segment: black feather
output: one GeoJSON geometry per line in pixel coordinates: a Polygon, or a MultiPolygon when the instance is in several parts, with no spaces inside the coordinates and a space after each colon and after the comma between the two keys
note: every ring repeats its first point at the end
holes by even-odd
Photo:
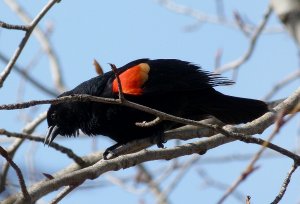
{"type": "MultiPolygon", "coordinates": [[[[222,94],[217,91],[212,87],[222,85],[231,85],[233,82],[224,78],[219,75],[204,71],[200,67],[193,64],[175,59],[166,59],[150,60],[145,58],[131,62],[118,69],[118,73],[121,74],[132,67],[141,63],[147,63],[150,68],[148,75],[148,79],[141,87],[143,91],[141,95],[134,95],[126,94],[125,97],[129,100],[173,115],[196,120],[204,118],[208,116],[214,116],[222,121],[226,123],[233,124],[245,123],[253,120],[268,111],[267,105],[263,102],[258,100],[235,97],[222,94]]],[[[46,143],[50,143],[59,134],[65,136],[77,135],[79,130],[88,135],[102,135],[110,137],[118,143],[107,150],[111,150],[117,146],[133,140],[148,137],[156,137],[161,138],[164,131],[179,125],[171,122],[163,122],[151,127],[138,127],[135,122],[152,121],[156,116],[130,108],[118,105],[97,103],[93,102],[71,102],[52,105],[49,109],[47,117],[49,129],[49,133],[46,138],[46,143]],[[55,128],[55,134],[52,133],[55,128]]],[[[110,98],[117,98],[119,94],[112,91],[112,84],[115,79],[114,72],[108,72],[101,76],[98,76],[80,84],[72,90],[64,93],[58,97],[76,94],[86,94],[110,98]]]]}

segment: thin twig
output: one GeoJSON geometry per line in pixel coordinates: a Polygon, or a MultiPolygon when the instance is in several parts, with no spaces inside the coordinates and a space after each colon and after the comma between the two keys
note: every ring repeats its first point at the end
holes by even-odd
{"type": "Polygon", "coordinates": [[[9,62],[5,68],[2,72],[0,76],[0,88],[2,87],[4,82],[10,73],[10,72],[17,60],[26,44],[31,34],[35,27],[39,22],[42,18],[50,9],[57,1],[58,0],[50,0],[41,11],[33,20],[30,24],[29,23],[28,29],[25,34],[19,45],[9,62]]]}
{"type": "Polygon", "coordinates": [[[24,178],[20,169],[13,161],[10,157],[5,149],[0,146],[0,153],[7,161],[12,167],[15,171],[18,177],[18,178],[20,185],[25,201],[30,201],[31,199],[31,197],[28,192],[25,182],[24,178]]]}
{"type": "MultiPolygon", "coordinates": [[[[212,156],[203,158],[199,163],[202,164],[220,164],[224,163],[227,164],[231,162],[240,162],[249,161],[253,156],[253,154],[251,153],[247,153],[243,154],[236,154],[221,156],[212,156]]],[[[268,159],[277,159],[282,158],[280,154],[277,153],[279,152],[268,151],[261,156],[261,158],[268,159]]],[[[295,151],[291,151],[294,153],[295,153],[295,151]]]]}
{"type": "MultiPolygon", "coordinates": [[[[43,85],[38,81],[31,76],[29,74],[16,64],[15,63],[13,70],[14,71],[15,71],[19,74],[25,79],[29,81],[32,85],[40,90],[53,97],[59,96],[58,95],[59,93],[46,87],[43,85]]],[[[9,61],[9,59],[1,53],[0,54],[0,60],[2,60],[6,65],[9,61]]]]}
{"type": "MultiPolygon", "coordinates": [[[[26,134],[31,134],[36,128],[36,127],[44,121],[46,117],[46,112],[45,112],[41,114],[36,118],[36,119],[27,124],[24,128],[22,132],[26,134]]],[[[8,155],[9,153],[10,158],[13,158],[18,148],[20,147],[24,140],[24,138],[17,138],[7,149],[8,155]]],[[[3,165],[3,168],[0,179],[0,192],[3,192],[5,189],[5,184],[8,172],[10,166],[8,162],[3,165]]]]}
{"type": "Polygon", "coordinates": [[[237,69],[248,60],[251,56],[253,52],[256,45],[256,43],[264,28],[272,12],[272,8],[269,5],[264,15],[262,20],[255,31],[253,33],[252,37],[251,37],[249,42],[249,46],[245,53],[238,59],[224,65],[216,69],[216,73],[221,73],[229,70],[236,69],[237,69]]]}
{"type": "MultiPolygon", "coordinates": [[[[174,0],[158,0],[159,5],[160,4],[167,9],[178,14],[180,14],[188,16],[193,18],[198,22],[196,23],[201,24],[208,23],[213,24],[230,27],[230,28],[239,29],[240,31],[240,28],[236,21],[231,21],[227,20],[224,18],[220,18],[219,16],[215,16],[209,15],[205,13],[195,9],[193,7],[189,7],[178,3],[173,1],[174,0]]],[[[284,29],[279,27],[270,27],[265,30],[265,33],[273,33],[284,32],[284,29]]],[[[253,31],[256,27],[251,24],[245,24],[245,29],[249,32],[253,31]]]]}
{"type": "MultiPolygon", "coordinates": [[[[258,168],[254,166],[255,164],[258,160],[267,147],[272,149],[276,151],[275,149],[281,148],[281,150],[286,151],[288,150],[286,150],[273,144],[270,142],[277,134],[282,126],[287,122],[283,120],[283,115],[282,113],[276,122],[276,123],[275,127],[273,131],[269,136],[267,140],[260,144],[262,145],[262,146],[259,151],[255,154],[250,162],[245,169],[241,174],[239,177],[220,199],[217,204],[219,204],[223,203],[226,198],[246,179],[252,172],[258,168]]],[[[292,155],[293,155],[292,159],[296,162],[298,163],[300,157],[297,155],[297,157],[294,157],[296,154],[292,153],[292,155]]],[[[292,115],[286,120],[290,120],[294,115],[292,115]]],[[[288,155],[292,152],[287,151],[289,152],[288,155]]],[[[252,141],[253,139],[248,138],[252,141]]]]}
{"type": "Polygon", "coordinates": [[[14,25],[6,23],[2,21],[0,21],[0,27],[7,29],[20,30],[24,31],[28,31],[29,27],[28,26],[20,25],[14,25]]]}
{"type": "Polygon", "coordinates": [[[238,26],[242,32],[246,37],[250,37],[250,33],[249,30],[245,29],[247,28],[245,23],[243,19],[238,11],[234,11],[233,14],[235,20],[238,26]]]}
{"type": "Polygon", "coordinates": [[[190,158],[190,159],[186,161],[180,169],[178,173],[173,180],[166,188],[163,193],[166,195],[170,195],[170,194],[176,187],[183,178],[184,176],[192,166],[195,162],[199,160],[199,156],[197,155],[194,156],[190,158]]]}
{"type": "Polygon", "coordinates": [[[162,121],[159,117],[157,117],[153,120],[148,122],[144,121],[142,122],[136,122],[135,125],[141,127],[151,127],[156,125],[162,121]]]}
{"type": "Polygon", "coordinates": [[[165,204],[169,203],[167,197],[168,194],[165,194],[161,189],[158,183],[155,182],[152,176],[143,164],[136,165],[138,166],[136,167],[140,170],[144,177],[144,180],[148,185],[150,189],[153,193],[157,199],[157,203],[161,204],[165,204]]]}
{"type": "Polygon", "coordinates": [[[221,61],[223,54],[223,50],[222,49],[218,49],[215,54],[214,64],[214,68],[217,69],[219,66],[220,68],[221,61]]]}
{"type": "MultiPolygon", "coordinates": [[[[203,184],[201,189],[202,189],[208,186],[208,187],[212,187],[218,189],[218,190],[223,192],[227,189],[229,185],[221,182],[217,180],[212,176],[211,176],[205,171],[201,169],[196,172],[204,179],[204,184],[203,184]]],[[[244,195],[242,192],[236,191],[231,195],[239,201],[244,201],[245,196],[244,195]]],[[[202,160],[203,159],[199,160],[202,161],[202,160]]]]}
{"type": "Polygon", "coordinates": [[[48,104],[57,104],[67,102],[75,102],[73,101],[85,102],[89,101],[106,103],[113,104],[120,104],[120,101],[116,99],[109,98],[97,97],[85,94],[82,94],[80,95],[66,96],[54,99],[46,100],[34,100],[26,102],[12,104],[8,104],[0,105],[0,110],[8,110],[23,109],[39,105],[48,104]]]}
{"type": "Polygon", "coordinates": [[[288,75],[280,81],[276,83],[273,87],[269,92],[270,93],[267,93],[263,99],[264,100],[268,100],[277,92],[285,86],[294,81],[295,80],[300,78],[300,71],[298,68],[296,71],[288,75]]]}
{"type": "Polygon", "coordinates": [[[280,202],[284,195],[290,182],[291,177],[292,175],[299,166],[299,164],[295,163],[294,163],[291,168],[286,177],[283,183],[280,191],[274,200],[274,201],[271,202],[271,204],[276,204],[280,202]]]}
{"type": "MultiPolygon", "coordinates": [[[[118,99],[106,98],[102,97],[98,97],[85,94],[77,95],[76,94],[71,96],[66,96],[54,99],[48,100],[35,100],[27,102],[12,104],[4,105],[0,105],[0,110],[5,110],[22,109],[27,108],[33,106],[44,104],[56,104],[66,102],[71,102],[76,101],[85,102],[90,101],[104,103],[122,105],[133,108],[145,112],[155,115],[161,119],[162,120],[168,120],[179,123],[192,125],[213,128],[211,129],[217,130],[215,126],[213,125],[206,124],[202,124],[201,122],[183,118],[171,115],[142,105],[129,101],[124,98],[122,102],[118,99]]],[[[226,129],[222,131],[226,132],[226,129]]]]}
{"type": "Polygon", "coordinates": [[[51,204],[56,204],[58,203],[66,196],[76,188],[80,185],[70,185],[66,187],[65,187],[50,203],[51,204]]]}
{"type": "Polygon", "coordinates": [[[117,80],[118,88],[119,99],[122,104],[124,100],[125,100],[122,87],[121,80],[120,80],[118,71],[117,67],[113,64],[109,63],[109,66],[110,64],[112,70],[114,73],[117,80]]]}
{"type": "MultiPolygon", "coordinates": [[[[128,180],[126,177],[125,179],[119,178],[110,174],[105,177],[108,182],[116,186],[118,186],[123,189],[130,193],[139,194],[139,195],[145,192],[146,190],[147,189],[142,190],[144,189],[139,189],[134,186],[126,184],[126,180],[127,182],[128,180]]],[[[132,179],[132,178],[133,177],[129,178],[132,179]]]]}
{"type": "MultiPolygon", "coordinates": [[[[56,150],[61,152],[67,155],[70,159],[74,160],[77,164],[81,166],[85,166],[86,164],[82,159],[82,158],[78,156],[70,149],[53,142],[49,146],[55,149],[56,150]]],[[[43,143],[44,142],[44,138],[43,137],[33,136],[29,134],[25,134],[19,133],[10,132],[4,129],[0,129],[0,135],[4,135],[8,137],[23,138],[25,138],[29,140],[43,143]]]]}
{"type": "MultiPolygon", "coordinates": [[[[52,47],[45,33],[38,27],[40,26],[36,26],[33,32],[39,42],[41,46],[44,51],[48,56],[52,73],[52,78],[53,76],[54,83],[58,92],[61,92],[65,90],[64,84],[62,79],[62,75],[60,69],[60,64],[56,53],[52,47]]],[[[20,18],[23,22],[27,24],[32,25],[33,20],[31,18],[19,3],[14,0],[5,0],[5,2],[20,18]]],[[[43,12],[42,10],[37,16],[36,19],[43,12]]],[[[56,0],[57,3],[61,2],[59,1],[61,0],[56,0]]],[[[52,2],[55,3],[55,0],[52,2]]]]}

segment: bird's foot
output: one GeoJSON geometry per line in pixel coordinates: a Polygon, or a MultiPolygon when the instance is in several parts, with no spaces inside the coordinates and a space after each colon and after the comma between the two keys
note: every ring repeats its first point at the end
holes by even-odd
{"type": "Polygon", "coordinates": [[[113,145],[105,150],[103,154],[103,159],[105,160],[109,160],[107,159],[113,158],[119,156],[113,151],[115,150],[119,147],[123,145],[120,143],[116,143],[118,144],[113,145]]]}
{"type": "Polygon", "coordinates": [[[157,144],[157,147],[160,148],[164,148],[164,143],[166,143],[166,139],[165,141],[164,136],[163,134],[158,134],[160,135],[156,135],[152,137],[152,142],[153,144],[157,144]]]}

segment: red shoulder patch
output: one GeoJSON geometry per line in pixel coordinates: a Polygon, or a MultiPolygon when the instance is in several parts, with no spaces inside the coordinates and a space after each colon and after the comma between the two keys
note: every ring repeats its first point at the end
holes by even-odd
{"type": "MultiPolygon", "coordinates": [[[[119,75],[119,77],[121,82],[122,88],[124,94],[135,95],[141,95],[143,91],[141,87],[142,87],[144,83],[148,80],[148,74],[150,70],[150,66],[149,65],[145,63],[141,63],[128,69],[119,75]]],[[[114,93],[118,93],[118,86],[117,79],[114,79],[112,87],[114,93]]]]}

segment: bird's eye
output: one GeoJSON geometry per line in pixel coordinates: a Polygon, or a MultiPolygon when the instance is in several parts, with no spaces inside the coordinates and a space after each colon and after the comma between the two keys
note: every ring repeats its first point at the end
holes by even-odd
{"type": "Polygon", "coordinates": [[[52,113],[50,116],[52,120],[55,120],[57,115],[55,114],[57,113],[52,113]]]}

